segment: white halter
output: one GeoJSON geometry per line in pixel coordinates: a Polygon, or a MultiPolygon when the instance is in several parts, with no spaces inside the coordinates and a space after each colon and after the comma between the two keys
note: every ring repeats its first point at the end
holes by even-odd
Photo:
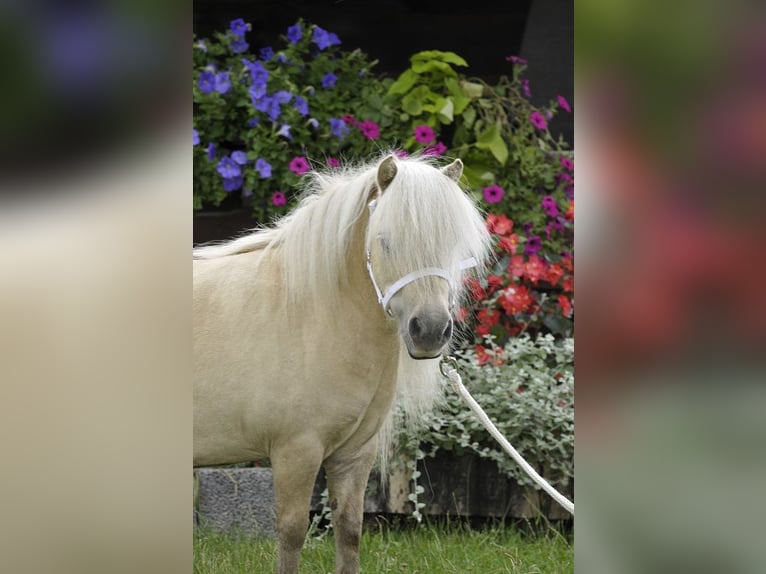
{"type": "MultiPolygon", "coordinates": [[[[394,295],[407,285],[419,279],[430,276],[434,276],[439,277],[447,281],[450,285],[450,305],[454,306],[455,302],[453,298],[455,287],[450,273],[442,268],[434,267],[427,267],[408,273],[396,281],[383,293],[380,288],[374,276],[371,262],[369,245],[366,250],[366,267],[377,296],[379,302],[387,314],[393,315],[388,306],[394,295]]],[[[460,262],[459,267],[461,271],[478,265],[476,258],[472,257],[460,262]]],[[[368,206],[371,216],[374,211],[376,204],[376,200],[372,200],[368,206]]]]}

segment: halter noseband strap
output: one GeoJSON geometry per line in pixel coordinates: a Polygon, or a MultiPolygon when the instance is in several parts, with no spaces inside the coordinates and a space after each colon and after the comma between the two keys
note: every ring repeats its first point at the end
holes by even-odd
{"type": "MultiPolygon", "coordinates": [[[[394,295],[407,285],[419,279],[431,276],[439,277],[445,280],[450,284],[451,298],[454,287],[451,275],[446,270],[435,267],[427,267],[408,273],[396,281],[383,293],[375,279],[372,267],[369,246],[366,251],[366,267],[377,296],[379,302],[387,314],[392,315],[388,306],[394,295]]],[[[479,264],[473,256],[460,262],[459,267],[460,271],[474,267],[479,264]]],[[[374,199],[369,205],[370,216],[376,207],[376,202],[374,199]]]]}

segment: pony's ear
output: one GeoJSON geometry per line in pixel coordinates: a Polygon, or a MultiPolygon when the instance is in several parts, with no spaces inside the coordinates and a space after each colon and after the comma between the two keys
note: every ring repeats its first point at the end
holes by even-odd
{"type": "Polygon", "coordinates": [[[393,154],[386,157],[380,164],[377,171],[377,181],[379,192],[381,195],[389,185],[390,185],[397,173],[397,168],[395,156],[393,154]]]}
{"type": "Polygon", "coordinates": [[[463,171],[463,162],[459,159],[457,159],[450,164],[440,169],[443,173],[455,182],[459,181],[462,175],[463,171]]]}

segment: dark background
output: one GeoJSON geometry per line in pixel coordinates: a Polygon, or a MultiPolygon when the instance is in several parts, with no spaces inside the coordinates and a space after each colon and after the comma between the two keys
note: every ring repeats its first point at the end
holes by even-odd
{"type": "MultiPolygon", "coordinates": [[[[409,66],[409,57],[418,51],[432,49],[456,52],[470,63],[467,73],[492,83],[501,75],[511,75],[511,64],[504,59],[510,54],[520,55],[530,62],[525,76],[530,80],[533,103],[543,104],[561,94],[573,105],[573,0],[498,0],[482,1],[460,0],[380,0],[373,2],[354,0],[268,0],[258,1],[236,0],[195,0],[194,5],[194,32],[199,37],[209,37],[213,32],[226,30],[230,21],[240,17],[253,25],[247,37],[251,49],[280,44],[279,36],[299,18],[336,33],[343,43],[342,48],[348,50],[359,48],[378,61],[376,71],[395,78],[409,66]]],[[[571,146],[573,142],[573,115],[562,112],[549,126],[554,137],[561,133],[571,146]]]]}

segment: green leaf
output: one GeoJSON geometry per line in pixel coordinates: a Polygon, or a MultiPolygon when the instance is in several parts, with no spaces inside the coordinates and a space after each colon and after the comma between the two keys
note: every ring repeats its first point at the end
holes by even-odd
{"type": "Polygon", "coordinates": [[[435,60],[413,63],[411,68],[415,73],[421,74],[438,71],[445,75],[456,77],[457,73],[449,64],[435,60]]]}
{"type": "Polygon", "coordinates": [[[501,136],[500,126],[497,124],[492,124],[477,137],[476,147],[480,149],[490,151],[495,158],[501,165],[505,165],[508,158],[508,149],[501,136]]]}
{"type": "Polygon", "coordinates": [[[450,63],[456,65],[465,67],[469,64],[460,56],[453,52],[446,52],[435,50],[429,50],[427,51],[422,51],[413,55],[410,59],[411,63],[422,62],[430,60],[438,60],[442,62],[450,63]]]}
{"type": "Polygon", "coordinates": [[[423,109],[423,103],[420,97],[416,94],[410,93],[402,99],[402,109],[408,114],[412,116],[417,116],[421,114],[423,109]]]}
{"type": "Polygon", "coordinates": [[[400,75],[398,79],[391,85],[388,91],[388,94],[405,94],[413,87],[418,78],[418,76],[413,71],[408,69],[400,75]]]}
{"type": "Polygon", "coordinates": [[[470,108],[465,110],[462,114],[462,118],[464,123],[466,127],[470,128],[475,120],[476,116],[476,111],[472,108],[470,108]]]}
{"type": "Polygon", "coordinates": [[[463,91],[468,97],[472,99],[476,99],[480,98],[483,94],[484,88],[482,84],[466,81],[465,80],[460,82],[463,91]]]}
{"type": "Polygon", "coordinates": [[[455,107],[452,98],[446,98],[445,103],[437,113],[438,117],[441,122],[445,124],[449,124],[453,122],[454,116],[454,111],[455,107]]]}

